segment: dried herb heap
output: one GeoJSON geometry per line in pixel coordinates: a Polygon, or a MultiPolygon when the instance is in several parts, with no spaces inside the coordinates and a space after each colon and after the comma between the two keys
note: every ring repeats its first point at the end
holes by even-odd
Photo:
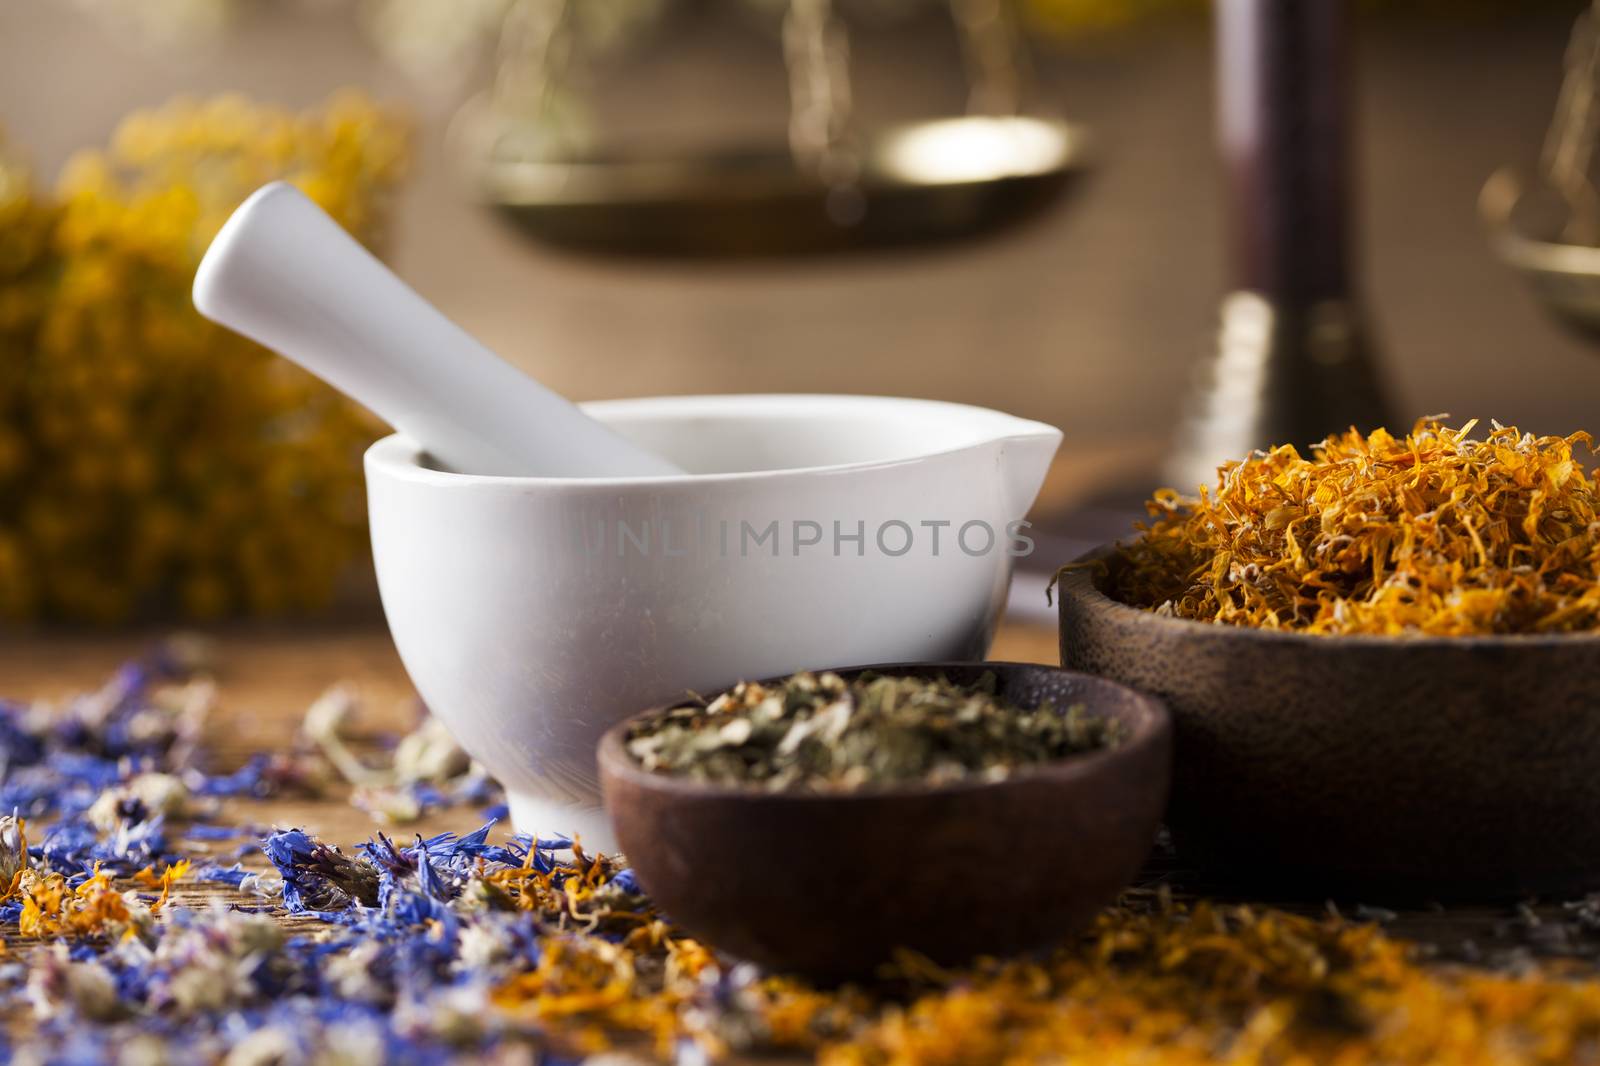
{"type": "MultiPolygon", "coordinates": [[[[0,819],[0,1062],[395,1064],[404,1066],[544,1062],[717,1062],[784,1051],[831,1066],[952,1066],[963,1063],[1176,1066],[1336,1063],[1340,1066],[1551,1066],[1600,1062],[1600,985],[1590,953],[1550,963],[1527,952],[1501,971],[1442,964],[1382,928],[1338,915],[1174,899],[1165,888],[1131,890],[1081,938],[1045,955],[950,970],[904,955],[882,984],[822,990],[718,956],[659,916],[619,860],[588,855],[572,841],[480,830],[395,841],[383,835],[345,851],[291,828],[257,839],[247,827],[206,822],[201,799],[230,796],[234,815],[261,815],[248,798],[277,793],[299,776],[252,764],[231,775],[206,774],[194,702],[212,691],[175,650],[126,666],[103,688],[55,707],[0,700],[0,797],[39,817],[0,819]],[[159,771],[192,790],[193,804],[157,810],[139,781],[159,771]],[[102,806],[118,813],[115,827],[95,824],[102,806]]],[[[952,853],[953,869],[986,882],[1013,875],[952,853]]],[[[1587,937],[1598,898],[1569,907],[1574,936],[1587,937]]],[[[816,857],[849,879],[863,857],[826,851],[816,857]]]]}
{"type": "Polygon", "coordinates": [[[962,1063],[1178,1066],[1284,1066],[1319,1063],[1360,1066],[1449,1063],[1458,1066],[1591,1063],[1600,1060],[1600,987],[1589,972],[1496,973],[1427,966],[1413,946],[1373,926],[1335,916],[1311,917],[1273,909],[1199,901],[1189,906],[1158,897],[1152,905],[1110,907],[1082,942],[1036,961],[985,962],[967,971],[926,973],[929,987],[906,1006],[890,1005],[854,1031],[825,1045],[817,1058],[825,1066],[903,1066],[962,1063]]]}
{"type": "Polygon", "coordinates": [[[1578,446],[1595,451],[1590,434],[1537,437],[1497,424],[1482,441],[1468,438],[1476,421],[1454,430],[1429,417],[1400,439],[1380,429],[1367,437],[1353,431],[1324,440],[1307,460],[1287,444],[1222,468],[1218,488],[1190,500],[1164,489],[1147,505],[1153,517],[1141,538],[1121,548],[1121,564],[1112,568],[1110,592],[1123,602],[1188,619],[1312,633],[1466,635],[1589,631],[1600,628],[1600,538],[1594,477],[1573,454],[1578,446]]]}
{"type": "Polygon", "coordinates": [[[197,314],[189,294],[201,255],[224,220],[255,188],[277,178],[292,181],[365,244],[380,248],[410,152],[407,124],[400,116],[358,93],[345,93],[309,110],[293,112],[228,95],[201,102],[183,99],[128,115],[106,148],[77,154],[51,189],[37,183],[0,142],[0,620],[116,622],[139,616],[210,618],[223,615],[300,613],[327,604],[347,567],[367,552],[359,455],[380,430],[373,419],[310,375],[197,314]]]}
{"type": "Polygon", "coordinates": [[[648,769],[709,782],[757,784],[770,791],[798,790],[837,791],[884,783],[942,783],[969,777],[998,780],[1016,768],[1113,745],[1117,739],[1113,721],[1084,714],[1078,705],[1059,711],[1047,703],[1031,710],[1016,707],[996,696],[994,675],[987,672],[976,686],[960,687],[945,680],[866,675],[847,682],[834,673],[800,673],[773,687],[745,682],[706,706],[689,705],[671,709],[637,727],[627,742],[629,753],[648,769]]]}

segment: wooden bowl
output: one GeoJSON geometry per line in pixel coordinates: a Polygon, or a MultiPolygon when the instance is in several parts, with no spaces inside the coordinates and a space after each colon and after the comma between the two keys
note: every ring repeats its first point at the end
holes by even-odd
{"type": "Polygon", "coordinates": [[[944,676],[956,684],[972,684],[987,670],[997,674],[999,695],[1021,706],[1082,704],[1088,712],[1116,719],[1126,731],[1119,746],[1017,771],[1004,781],[888,786],[836,794],[768,793],[752,787],[698,783],[642,769],[623,747],[634,718],[608,731],[598,747],[602,787],[617,836],[641,883],[666,914],[689,933],[737,958],[827,981],[868,975],[903,945],[944,964],[1046,946],[1080,930],[1132,879],[1150,850],[1166,797],[1170,766],[1170,725],[1159,702],[1114,683],[1046,666],[1006,663],[865,666],[836,672],[847,679],[866,670],[904,676],[944,676]]]}
{"type": "MultiPolygon", "coordinates": [[[[1175,771],[1167,819],[1181,858],[1228,882],[1322,898],[1332,893],[1361,893],[1363,899],[1463,899],[1574,892],[1600,887],[1600,635],[1425,638],[1308,635],[1243,628],[1165,617],[1115,601],[1103,593],[1104,570],[1068,571],[1059,584],[1062,661],[1067,667],[1108,677],[1161,698],[1172,712],[1176,741],[1175,771]]],[[[1116,566],[1114,551],[1102,549],[1088,557],[1116,566]]]]}

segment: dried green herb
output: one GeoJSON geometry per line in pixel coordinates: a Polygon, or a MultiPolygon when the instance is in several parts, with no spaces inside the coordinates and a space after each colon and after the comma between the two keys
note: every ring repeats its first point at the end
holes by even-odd
{"type": "Polygon", "coordinates": [[[996,696],[996,677],[991,671],[972,686],[958,686],[946,680],[867,674],[847,682],[834,673],[800,673],[771,686],[744,682],[707,705],[691,704],[670,709],[634,727],[626,748],[646,769],[701,781],[757,784],[769,791],[846,791],[870,785],[915,782],[936,784],[968,778],[999,780],[1015,769],[1114,745],[1119,739],[1115,721],[1087,714],[1079,704],[1060,710],[1047,703],[1031,709],[1017,707],[996,696]]]}

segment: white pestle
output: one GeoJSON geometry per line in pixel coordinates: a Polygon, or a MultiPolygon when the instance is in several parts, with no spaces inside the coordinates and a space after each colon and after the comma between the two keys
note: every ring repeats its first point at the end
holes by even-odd
{"type": "Polygon", "coordinates": [[[473,474],[560,477],[663,476],[684,472],[662,458],[635,445],[499,358],[414,292],[295,187],[279,181],[261,188],[240,206],[217,234],[199,267],[193,287],[193,303],[203,315],[289,358],[373,411],[450,470],[473,474]]]}

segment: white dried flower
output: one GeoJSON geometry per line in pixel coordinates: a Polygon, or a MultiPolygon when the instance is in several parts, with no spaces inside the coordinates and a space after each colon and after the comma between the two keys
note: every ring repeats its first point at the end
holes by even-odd
{"type": "Polygon", "coordinates": [[[429,715],[418,728],[401,739],[395,751],[394,764],[395,777],[400,784],[423,782],[444,782],[466,773],[470,766],[470,760],[438,718],[429,715]]]}
{"type": "Polygon", "coordinates": [[[323,1029],[311,1061],[316,1066],[383,1066],[388,1060],[383,1032],[371,1022],[345,1022],[327,1026],[323,1029]]]}
{"type": "Polygon", "coordinates": [[[0,817],[0,893],[8,889],[18,873],[27,866],[28,861],[22,821],[13,815],[0,817]]]}
{"type": "Polygon", "coordinates": [[[304,715],[301,731],[348,782],[358,787],[380,788],[390,784],[390,774],[366,766],[347,746],[342,735],[347,722],[359,709],[359,701],[352,687],[342,684],[332,686],[314,701],[304,715]]]}
{"type": "Polygon", "coordinates": [[[380,823],[392,825],[406,825],[420,820],[423,814],[422,803],[408,791],[390,788],[369,788],[357,790],[352,797],[352,804],[367,812],[380,823]]]}
{"type": "Polygon", "coordinates": [[[300,1060],[299,1046],[292,1033],[280,1026],[260,1028],[251,1032],[232,1048],[223,1060],[223,1066],[280,1066],[300,1060]]]}
{"type": "Polygon", "coordinates": [[[284,932],[267,916],[232,912],[219,902],[181,931],[169,930],[156,947],[153,959],[173,975],[159,999],[161,1005],[181,1017],[231,1008],[249,1002],[257,992],[252,976],[263,958],[280,950],[285,938],[284,932]]]}
{"type": "Polygon", "coordinates": [[[471,971],[481,971],[509,957],[508,938],[500,935],[485,924],[471,923],[462,927],[459,933],[457,955],[455,966],[458,970],[471,971]]]}
{"type": "Polygon", "coordinates": [[[110,1021],[123,1014],[115,980],[109,971],[98,962],[75,962],[70,959],[65,945],[58,943],[39,951],[32,964],[27,985],[27,995],[37,1018],[48,1019],[70,1012],[95,1021],[110,1021]]]}
{"type": "Polygon", "coordinates": [[[283,888],[283,878],[274,871],[248,872],[241,880],[238,888],[241,893],[269,899],[281,897],[283,888]]]}
{"type": "Polygon", "coordinates": [[[373,966],[383,953],[383,947],[378,941],[362,941],[348,951],[330,956],[324,964],[326,978],[342,999],[381,1004],[386,997],[386,989],[373,975],[373,966]]]}
{"type": "Polygon", "coordinates": [[[178,777],[169,774],[152,772],[140,774],[128,781],[104,790],[86,814],[92,825],[104,832],[110,832],[125,820],[125,810],[141,809],[143,813],[137,820],[144,821],[156,817],[181,818],[193,815],[189,790],[178,777]]]}
{"type": "Polygon", "coordinates": [[[488,1034],[490,1022],[496,1015],[490,1002],[486,986],[479,983],[443,988],[421,999],[404,999],[395,1009],[395,1027],[413,1038],[427,1036],[457,1045],[476,1045],[488,1034]]]}
{"type": "Polygon", "coordinates": [[[117,1056],[117,1066],[169,1066],[173,1061],[171,1049],[166,1040],[152,1034],[136,1034],[120,1046],[117,1056]]]}

